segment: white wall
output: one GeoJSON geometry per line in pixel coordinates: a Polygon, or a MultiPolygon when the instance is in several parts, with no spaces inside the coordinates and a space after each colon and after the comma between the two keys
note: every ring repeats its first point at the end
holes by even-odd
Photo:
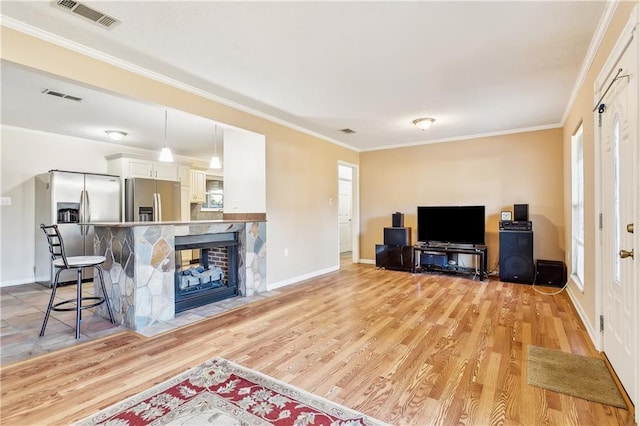
{"type": "Polygon", "coordinates": [[[54,169],[99,173],[107,173],[107,163],[105,156],[122,152],[133,154],[153,156],[157,154],[146,150],[127,148],[123,146],[7,126],[0,126],[0,156],[1,166],[0,189],[2,197],[11,197],[12,206],[1,206],[0,227],[0,287],[34,282],[34,257],[36,233],[35,216],[35,175],[54,169]]]}
{"type": "Polygon", "coordinates": [[[266,177],[265,136],[254,132],[224,129],[224,213],[266,213],[266,177]]]}

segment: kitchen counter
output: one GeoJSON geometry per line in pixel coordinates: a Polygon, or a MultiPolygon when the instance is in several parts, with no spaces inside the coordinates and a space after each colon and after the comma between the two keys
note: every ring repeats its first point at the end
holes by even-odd
{"type": "MultiPolygon", "coordinates": [[[[91,223],[95,230],[94,253],[107,258],[103,265],[107,295],[111,303],[116,321],[128,328],[138,330],[158,322],[169,321],[175,317],[176,307],[176,268],[181,269],[181,264],[176,265],[176,237],[194,236],[211,237],[233,235],[237,245],[237,261],[229,263],[237,266],[237,279],[239,298],[266,291],[266,222],[262,220],[203,220],[184,222],[115,222],[91,223]]],[[[97,308],[100,315],[109,318],[104,304],[97,308]]],[[[97,284],[94,291],[100,291],[97,284]]]]}

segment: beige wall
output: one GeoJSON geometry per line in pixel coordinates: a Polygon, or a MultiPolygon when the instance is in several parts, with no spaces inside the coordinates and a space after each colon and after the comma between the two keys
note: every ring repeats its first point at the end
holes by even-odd
{"type": "MultiPolygon", "coordinates": [[[[289,128],[136,74],[7,28],[2,26],[1,54],[4,59],[134,98],[167,106],[266,135],[266,177],[267,195],[268,283],[272,285],[292,282],[339,267],[337,215],[338,160],[358,164],[358,153],[289,128]],[[283,256],[286,248],[289,256],[283,256]]],[[[5,248],[21,244],[19,240],[5,241],[5,230],[14,226],[17,220],[30,222],[30,216],[20,220],[20,206],[13,206],[2,210],[2,262],[8,261],[5,248]]],[[[6,187],[5,166],[25,159],[16,157],[7,154],[18,150],[8,150],[2,140],[2,194],[11,189],[6,187]]],[[[3,272],[0,280],[15,283],[28,277],[5,277],[3,272]]],[[[28,195],[25,202],[30,202],[28,195]]]]}
{"type": "Polygon", "coordinates": [[[396,211],[405,212],[405,226],[412,227],[412,239],[416,242],[416,210],[418,205],[484,205],[486,209],[486,238],[489,267],[493,270],[498,260],[498,223],[501,210],[513,210],[513,204],[529,204],[529,214],[534,230],[534,255],[535,259],[560,260],[564,258],[563,182],[562,177],[563,154],[561,129],[547,130],[396,149],[361,153],[361,252],[364,259],[374,259],[375,244],[381,244],[384,226],[391,226],[391,214],[396,211]]]}
{"type": "MultiPolygon", "coordinates": [[[[563,164],[564,172],[564,187],[565,223],[571,224],[571,137],[582,121],[583,125],[584,161],[585,196],[585,277],[584,288],[582,292],[570,279],[569,290],[575,303],[593,338],[597,330],[596,311],[596,297],[598,282],[596,275],[596,214],[598,210],[594,196],[596,190],[595,157],[597,149],[594,145],[594,115],[592,111],[595,104],[594,95],[594,84],[597,77],[614,46],[630,16],[631,11],[638,2],[622,2],[619,3],[603,40],[581,87],[563,128],[563,140],[565,159],[563,164]]],[[[571,248],[571,227],[568,225],[564,236],[566,246],[571,248]]],[[[568,249],[566,262],[571,274],[571,253],[568,249]]]]}

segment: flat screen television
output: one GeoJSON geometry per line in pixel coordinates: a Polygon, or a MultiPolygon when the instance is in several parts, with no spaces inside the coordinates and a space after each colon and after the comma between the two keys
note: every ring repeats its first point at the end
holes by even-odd
{"type": "Polygon", "coordinates": [[[466,244],[485,245],[485,206],[418,206],[417,211],[417,221],[418,241],[422,243],[430,242],[460,244],[466,244]]]}

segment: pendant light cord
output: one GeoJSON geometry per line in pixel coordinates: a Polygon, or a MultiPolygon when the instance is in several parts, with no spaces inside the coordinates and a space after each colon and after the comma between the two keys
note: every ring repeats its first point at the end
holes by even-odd
{"type": "Polygon", "coordinates": [[[167,140],[167,112],[165,109],[165,124],[164,131],[165,147],[168,147],[167,140]]]}

